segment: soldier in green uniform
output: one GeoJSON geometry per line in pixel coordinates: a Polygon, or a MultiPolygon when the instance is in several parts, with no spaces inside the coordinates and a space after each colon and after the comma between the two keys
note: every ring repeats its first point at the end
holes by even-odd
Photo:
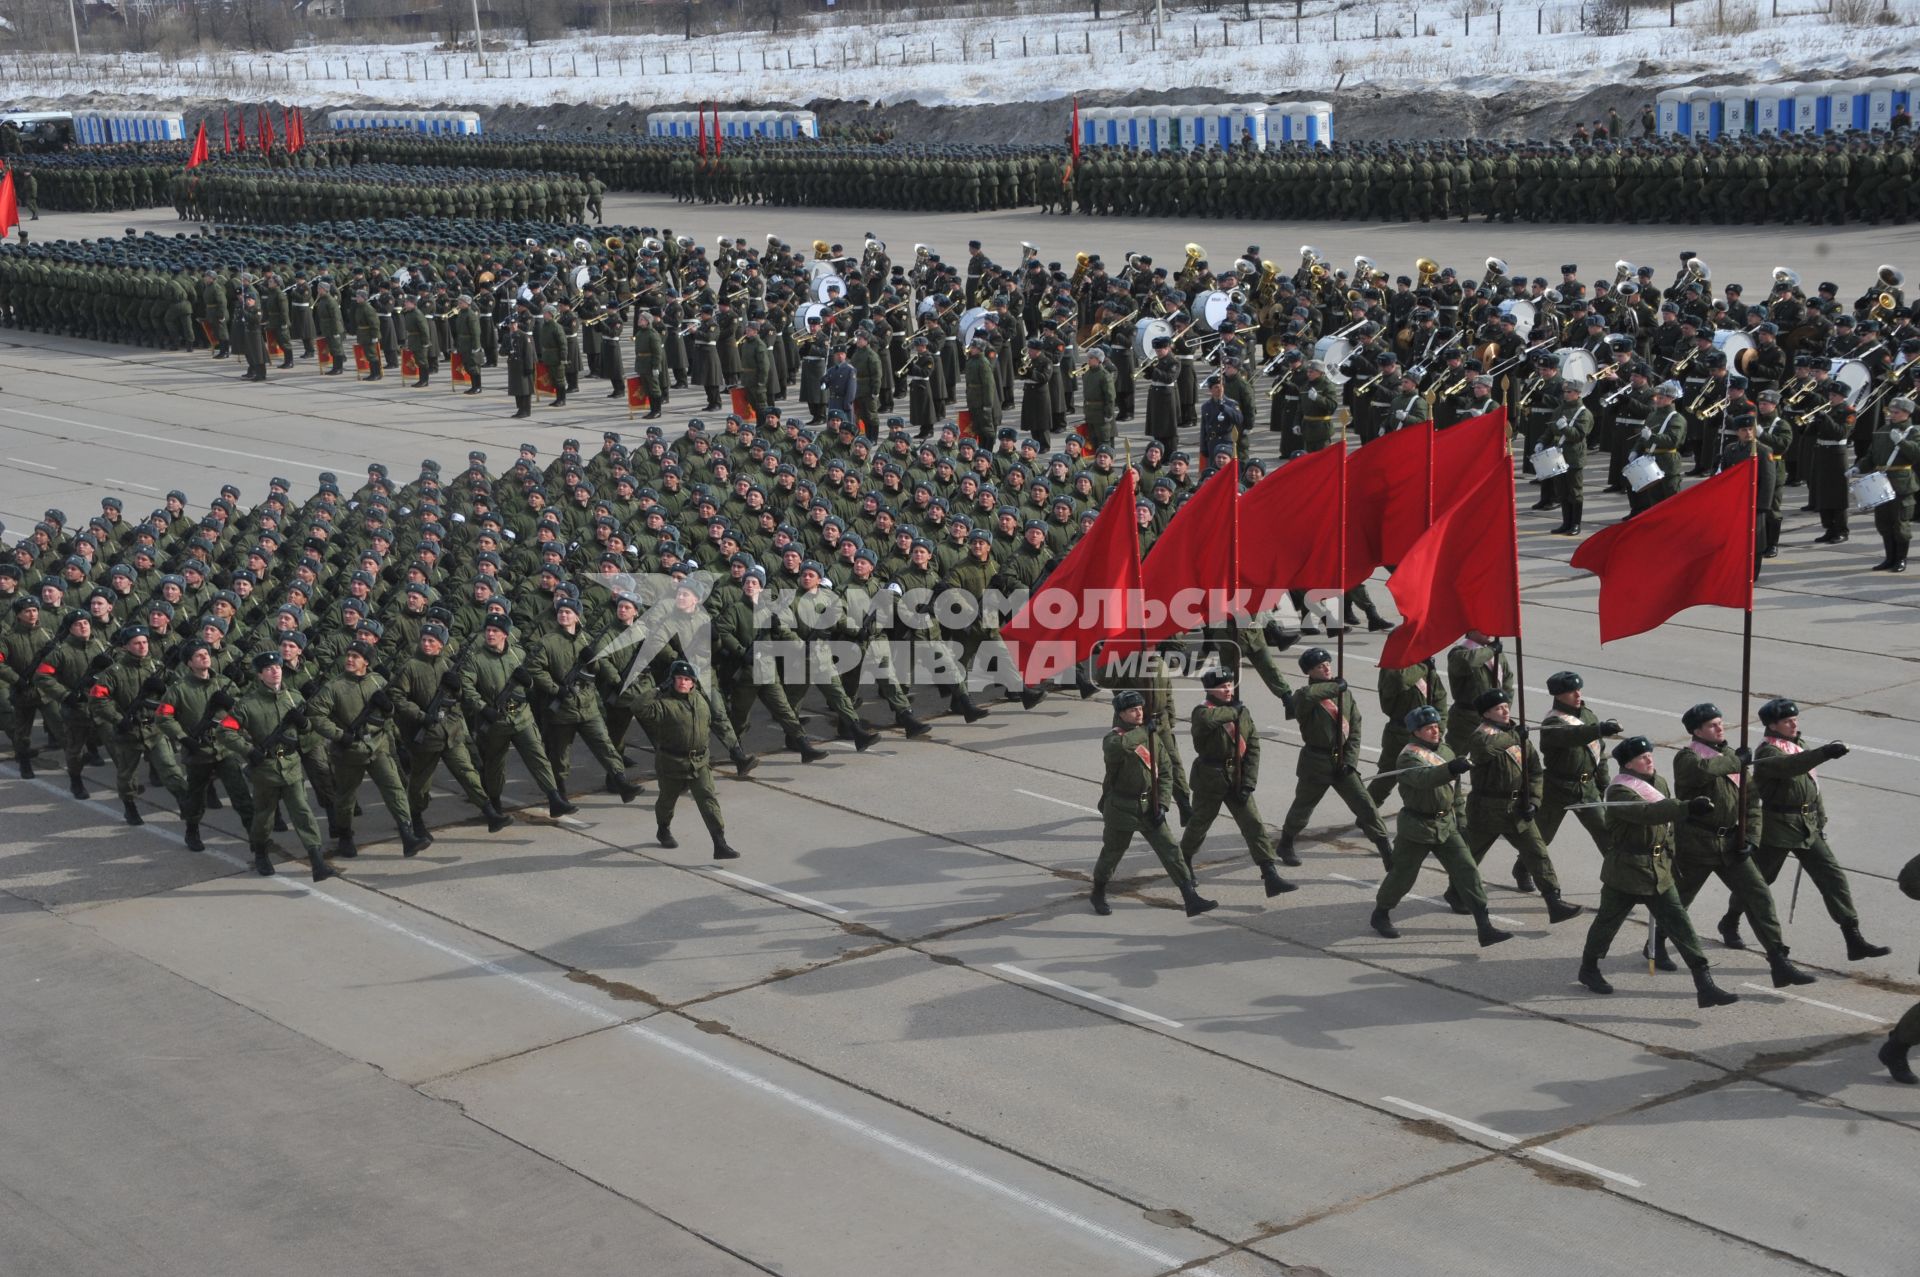
{"type": "Polygon", "coordinates": [[[1311,453],[1334,443],[1334,419],[1339,407],[1339,393],[1327,377],[1325,364],[1319,360],[1311,360],[1306,365],[1306,383],[1299,398],[1301,450],[1311,453]]]}
{"type": "Polygon", "coordinates": [[[691,663],[676,659],[668,669],[666,690],[662,691],[643,673],[634,683],[633,714],[655,745],[657,782],[660,788],[655,807],[658,842],[669,849],[678,845],[670,829],[673,813],[680,795],[689,791],[711,838],[714,860],[734,859],[740,854],[727,843],[720,805],[708,756],[708,740],[712,728],[710,703],[705,694],[699,692],[696,671],[691,663]]]}
{"type": "Polygon", "coordinates": [[[254,871],[264,876],[274,872],[267,848],[275,812],[284,808],[307,856],[313,881],[318,882],[334,876],[337,871],[325,857],[317,825],[307,800],[296,740],[308,718],[298,699],[283,684],[283,660],[278,652],[267,650],[253,656],[254,680],[221,716],[220,725],[235,742],[234,751],[244,747],[252,815],[248,825],[254,871]]]}
{"type": "Polygon", "coordinates": [[[1296,796],[1285,817],[1277,850],[1280,860],[1289,866],[1300,864],[1293,844],[1329,788],[1344,801],[1385,865],[1391,861],[1391,847],[1385,825],[1358,774],[1361,715],[1344,679],[1335,676],[1332,653],[1315,646],[1299,656],[1299,664],[1308,681],[1294,693],[1293,716],[1300,729],[1303,745],[1296,766],[1296,796]]]}
{"type": "Polygon", "coordinates": [[[490,612],[482,624],[479,649],[461,675],[461,704],[476,735],[483,789],[497,810],[502,807],[507,752],[515,749],[538,789],[547,797],[549,815],[555,819],[578,811],[559,789],[528,702],[528,690],[533,684],[532,672],[526,668],[524,652],[511,641],[512,620],[502,612],[490,612]]]}
{"type": "Polygon", "coordinates": [[[1490,921],[1486,893],[1476,865],[1458,829],[1459,779],[1472,765],[1469,759],[1456,758],[1442,740],[1442,712],[1435,705],[1416,705],[1401,721],[1408,740],[1392,761],[1402,802],[1387,873],[1378,890],[1369,925],[1386,939],[1400,938],[1389,915],[1411,889],[1428,854],[1435,856],[1449,874],[1448,903],[1457,908],[1463,906],[1475,917],[1479,946],[1487,947],[1512,938],[1512,933],[1494,927],[1490,921]]]}
{"type": "Polygon", "coordinates": [[[1549,677],[1546,686],[1554,701],[1537,728],[1544,772],[1543,792],[1535,822],[1543,842],[1551,844],[1569,808],[1603,852],[1607,844],[1604,809],[1587,805],[1601,802],[1607,779],[1607,765],[1600,741],[1621,734],[1621,725],[1614,719],[1601,720],[1584,702],[1584,677],[1575,671],[1559,671],[1549,677]]]}
{"type": "Polygon", "coordinates": [[[394,717],[402,739],[413,834],[423,848],[433,841],[425,819],[432,778],[442,763],[468,799],[487,821],[489,832],[497,832],[511,822],[487,794],[469,751],[467,727],[458,710],[460,682],[464,663],[447,655],[447,627],[434,620],[423,624],[413,657],[395,674],[390,690],[394,701],[394,717]]]}
{"type": "Polygon", "coordinates": [[[307,702],[306,712],[315,730],[327,741],[335,789],[333,823],[339,834],[335,855],[349,859],[359,854],[352,829],[360,780],[370,775],[398,831],[406,858],[418,854],[422,847],[414,832],[406,785],[394,756],[392,721],[394,702],[384,678],[370,670],[376,652],[366,643],[357,639],[344,651],[342,672],[316,689],[307,702]]]}
{"type": "Polygon", "coordinates": [[[1671,866],[1674,843],[1673,823],[1684,815],[1710,813],[1713,802],[1704,796],[1685,801],[1671,797],[1666,781],[1655,773],[1652,742],[1643,736],[1633,736],[1616,745],[1611,754],[1621,770],[1605,793],[1608,804],[1608,847],[1601,874],[1601,898],[1587,936],[1577,980],[1597,995],[1614,992],[1598,967],[1619,928],[1636,904],[1645,905],[1660,932],[1670,935],[1693,974],[1700,1008],[1733,1004],[1738,998],[1715,985],[1691,922],[1675,888],[1671,866]]]}
{"type": "Polygon", "coordinates": [[[142,762],[150,759],[163,784],[175,795],[176,802],[185,807],[185,781],[170,750],[160,754],[151,748],[158,731],[153,717],[166,682],[161,664],[150,653],[150,632],[145,625],[135,624],[122,628],[114,637],[121,656],[110,666],[97,674],[90,689],[88,702],[96,735],[105,742],[116,773],[116,792],[123,805],[124,818],[129,825],[145,824],[136,802],[140,790],[139,769],[142,762]]]}
{"type": "MultiPolygon", "coordinates": [[[[1827,816],[1815,769],[1819,763],[1844,757],[1849,748],[1840,740],[1809,748],[1801,741],[1798,703],[1786,698],[1775,698],[1760,706],[1759,715],[1767,733],[1753,760],[1754,779],[1763,814],[1761,839],[1752,859],[1770,887],[1777,879],[1789,855],[1795,858],[1814,884],[1845,940],[1849,962],[1888,955],[1890,948],[1870,943],[1863,937],[1845,873],[1825,839],[1827,816]]],[[[1722,934],[1737,933],[1738,908],[1731,908],[1721,924],[1722,934]]]]}
{"type": "Polygon", "coordinates": [[[1105,916],[1112,912],[1105,895],[1112,876],[1135,834],[1143,834],[1181,894],[1187,916],[1196,916],[1217,907],[1217,901],[1199,897],[1186,862],[1168,830],[1166,812],[1171,793],[1171,771],[1156,755],[1153,727],[1146,723],[1146,699],[1139,691],[1123,690],[1114,697],[1114,726],[1103,739],[1104,772],[1099,807],[1103,821],[1102,845],[1094,870],[1090,900],[1094,913],[1105,916]]]}
{"type": "Polygon", "coordinates": [[[1584,504],[1584,470],[1586,463],[1588,441],[1594,426],[1593,416],[1582,401],[1583,389],[1577,381],[1563,380],[1561,384],[1561,404],[1546,425],[1542,440],[1545,445],[1559,448],[1569,469],[1551,483],[1562,510],[1562,523],[1550,533],[1556,535],[1579,535],[1584,504]]]}
{"type": "MultiPolygon", "coordinates": [[[[1717,706],[1704,702],[1688,709],[1681,719],[1691,738],[1675,755],[1673,788],[1678,799],[1689,800],[1704,796],[1712,806],[1704,815],[1691,811],[1678,825],[1672,877],[1682,904],[1689,906],[1703,884],[1716,874],[1729,889],[1733,916],[1744,910],[1762,941],[1776,988],[1815,981],[1790,963],[1767,882],[1753,863],[1750,841],[1761,828],[1762,814],[1759,797],[1747,774],[1748,753],[1727,745],[1724,720],[1717,706]]],[[[1653,951],[1657,968],[1674,969],[1661,935],[1653,951]]],[[[1741,948],[1736,925],[1727,929],[1730,948],[1741,948]]]]}
{"type": "Polygon", "coordinates": [[[1506,691],[1497,688],[1481,693],[1473,704],[1482,719],[1470,737],[1468,756],[1472,763],[1472,788],[1467,801],[1467,843],[1478,865],[1496,840],[1504,838],[1519,852],[1519,863],[1537,884],[1546,903],[1550,922],[1560,923],[1580,914],[1581,907],[1564,901],[1549,853],[1533,820],[1543,793],[1543,769],[1538,753],[1526,746],[1524,727],[1512,721],[1510,699],[1506,691]]]}
{"type": "Polygon", "coordinates": [[[1179,848],[1188,868],[1224,804],[1232,816],[1259,871],[1268,897],[1295,890],[1295,886],[1278,876],[1271,839],[1255,801],[1261,742],[1249,710],[1240,702],[1233,673],[1215,666],[1202,675],[1207,698],[1193,709],[1190,720],[1194,755],[1190,780],[1192,813],[1185,823],[1179,848]]]}
{"type": "MultiPolygon", "coordinates": [[[[1401,668],[1379,667],[1377,684],[1379,697],[1385,723],[1381,736],[1379,772],[1384,773],[1398,770],[1401,751],[1412,741],[1414,733],[1404,724],[1417,708],[1431,707],[1444,718],[1449,708],[1448,689],[1439,674],[1436,661],[1431,658],[1401,668]]],[[[1366,788],[1377,807],[1395,787],[1392,777],[1381,775],[1371,780],[1366,788]]]]}
{"type": "Polygon", "coordinates": [[[33,673],[33,688],[53,742],[64,750],[70,790],[76,799],[85,800],[90,796],[81,777],[90,746],[91,726],[84,703],[94,675],[112,662],[92,634],[92,618],[84,612],[70,612],[53,640],[40,652],[33,673]]]}

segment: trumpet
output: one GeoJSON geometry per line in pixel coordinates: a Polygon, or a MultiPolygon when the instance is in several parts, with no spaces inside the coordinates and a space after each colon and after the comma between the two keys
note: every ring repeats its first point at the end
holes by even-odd
{"type": "Polygon", "coordinates": [[[1634,391],[1635,387],[1629,381],[1624,383],[1615,391],[1601,400],[1602,406],[1611,406],[1634,391]]]}

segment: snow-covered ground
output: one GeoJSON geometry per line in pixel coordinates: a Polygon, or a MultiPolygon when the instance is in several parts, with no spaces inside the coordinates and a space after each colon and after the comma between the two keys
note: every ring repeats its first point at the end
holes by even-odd
{"type": "Polygon", "coordinates": [[[1707,0],[1632,10],[1630,29],[1603,36],[1592,31],[1597,7],[1572,3],[1500,6],[1477,0],[1355,5],[1336,10],[1320,0],[1297,22],[1293,5],[1255,5],[1255,21],[1222,15],[1172,18],[1156,33],[1140,8],[1097,23],[1088,14],[1032,19],[894,21],[697,38],[619,37],[585,32],[481,57],[435,52],[434,44],[317,46],[278,55],[201,56],[177,61],[148,56],[0,55],[0,77],[23,102],[65,102],[90,93],[110,98],[268,100],[303,105],[501,106],[552,103],[660,105],[715,101],[735,106],[830,99],[963,105],[1134,93],[1144,89],[1205,88],[1238,98],[1271,100],[1328,91],[1437,89],[1492,97],[1520,90],[1549,98],[1570,98],[1597,86],[1632,82],[1651,90],[1704,76],[1741,77],[1760,82],[1920,69],[1920,0],[1707,0]],[[1831,2],[1839,14],[1791,12],[1831,2]]]}

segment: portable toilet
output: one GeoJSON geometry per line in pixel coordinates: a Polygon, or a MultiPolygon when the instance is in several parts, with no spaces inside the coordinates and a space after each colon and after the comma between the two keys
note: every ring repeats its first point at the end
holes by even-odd
{"type": "Polygon", "coordinates": [[[1689,90],[1672,88],[1659,91],[1656,97],[1656,109],[1657,131],[1659,135],[1690,134],[1690,114],[1687,110],[1687,97],[1689,90]]]}
{"type": "Polygon", "coordinates": [[[1826,102],[1824,84],[1815,83],[1799,85],[1793,100],[1794,112],[1794,132],[1813,133],[1820,131],[1820,106],[1826,102]]]}
{"type": "Polygon", "coordinates": [[[1196,132],[1204,126],[1205,117],[1202,109],[1191,106],[1175,107],[1172,116],[1172,148],[1180,150],[1192,149],[1197,145],[1196,132]]]}
{"type": "Polygon", "coordinates": [[[1142,108],[1135,107],[1113,108],[1113,124],[1117,143],[1133,150],[1140,150],[1145,146],[1142,108]]]}
{"type": "Polygon", "coordinates": [[[1753,107],[1752,90],[1744,87],[1722,88],[1718,91],[1722,115],[1721,129],[1723,136],[1738,137],[1749,135],[1753,130],[1753,107]]]}
{"type": "Polygon", "coordinates": [[[1867,128],[1881,132],[1890,128],[1893,109],[1894,94],[1900,86],[1900,77],[1887,76],[1874,78],[1866,82],[1868,107],[1867,116],[1867,128]]]}
{"type": "Polygon", "coordinates": [[[1761,86],[1754,91],[1753,129],[1758,134],[1771,134],[1791,130],[1792,104],[1797,85],[1789,82],[1761,86]]]}
{"type": "Polygon", "coordinates": [[[1333,142],[1332,108],[1330,103],[1323,101],[1310,101],[1303,104],[1306,128],[1306,142],[1311,146],[1330,147],[1333,142]]]}
{"type": "Polygon", "coordinates": [[[1849,79],[1831,82],[1827,87],[1826,99],[1829,105],[1829,120],[1824,131],[1843,132],[1856,129],[1863,131],[1867,128],[1870,108],[1867,80],[1849,79]]]}
{"type": "Polygon", "coordinates": [[[1697,141],[1709,141],[1719,136],[1719,121],[1715,118],[1720,105],[1718,90],[1703,88],[1689,90],[1686,101],[1689,111],[1689,133],[1697,141]]]}
{"type": "Polygon", "coordinates": [[[1145,149],[1157,153],[1172,147],[1175,125],[1173,110],[1165,107],[1153,107],[1146,110],[1144,134],[1145,149]]]}
{"type": "Polygon", "coordinates": [[[1234,104],[1227,107],[1223,132],[1223,146],[1236,146],[1240,144],[1243,134],[1250,136],[1255,149],[1264,151],[1266,142],[1265,126],[1266,116],[1266,104],[1255,103],[1251,104],[1234,104]]]}

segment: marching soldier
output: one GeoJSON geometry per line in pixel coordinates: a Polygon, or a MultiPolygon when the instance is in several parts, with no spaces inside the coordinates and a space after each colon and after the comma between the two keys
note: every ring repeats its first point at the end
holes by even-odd
{"type": "Polygon", "coordinates": [[[1674,845],[1673,823],[1684,816],[1710,813],[1713,803],[1703,795],[1686,802],[1672,797],[1666,781],[1656,774],[1652,743],[1644,736],[1633,736],[1616,745],[1611,754],[1621,769],[1606,792],[1608,847],[1601,874],[1601,898],[1587,935],[1577,979],[1595,994],[1612,994],[1613,988],[1598,968],[1619,928],[1636,904],[1645,906],[1659,931],[1670,936],[1693,974],[1699,1007],[1728,1006],[1739,999],[1716,986],[1691,922],[1675,888],[1671,864],[1674,845]]]}
{"type": "Polygon", "coordinates": [[[351,859],[359,854],[352,830],[359,783],[370,774],[401,838],[404,856],[413,857],[422,849],[415,835],[405,784],[396,762],[391,728],[394,703],[384,678],[370,671],[375,651],[358,638],[345,649],[342,673],[318,687],[310,697],[305,710],[315,729],[328,742],[330,763],[335,785],[333,823],[339,834],[334,855],[351,859]]]}
{"type": "Polygon", "coordinates": [[[676,660],[669,666],[666,690],[657,689],[644,673],[635,682],[634,715],[655,745],[658,792],[655,808],[658,842],[669,849],[678,845],[671,831],[672,816],[680,795],[689,791],[711,838],[714,860],[735,859],[740,855],[726,840],[720,805],[708,756],[708,739],[713,728],[709,700],[697,687],[697,672],[688,661],[676,660]]]}
{"type": "Polygon", "coordinates": [[[1561,407],[1547,424],[1542,439],[1545,444],[1559,448],[1568,468],[1565,473],[1549,482],[1557,494],[1562,513],[1561,525],[1551,531],[1553,535],[1579,536],[1584,502],[1584,474],[1588,441],[1593,428],[1593,417],[1582,401],[1582,388],[1576,381],[1561,381],[1561,407]]]}
{"type": "Polygon", "coordinates": [[[1519,864],[1537,885],[1546,903],[1550,923],[1560,923],[1578,915],[1583,909],[1563,900],[1551,858],[1534,822],[1543,790],[1543,771],[1538,754],[1527,747],[1524,726],[1513,722],[1509,695],[1496,687],[1480,694],[1473,704],[1482,719],[1470,738],[1468,757],[1472,764],[1472,787],[1467,802],[1467,844],[1478,865],[1496,840],[1504,838],[1519,852],[1519,864]]]}
{"type": "Polygon", "coordinates": [[[171,752],[155,752],[151,746],[158,733],[153,717],[166,683],[160,662],[150,654],[150,633],[145,625],[128,625],[115,634],[115,646],[121,649],[119,659],[94,677],[88,701],[96,736],[104,742],[115,769],[117,793],[128,825],[145,824],[136,802],[140,789],[139,768],[142,761],[150,761],[162,782],[183,808],[185,804],[185,781],[171,752]]]}
{"type": "Polygon", "coordinates": [[[482,625],[479,648],[461,675],[460,701],[475,732],[483,790],[495,809],[501,811],[508,749],[516,751],[538,790],[548,799],[548,813],[554,819],[577,812],[557,784],[528,701],[528,690],[533,684],[532,672],[526,668],[524,653],[511,640],[512,621],[504,612],[489,612],[482,625]]]}
{"type": "Polygon", "coordinates": [[[1895,497],[1874,508],[1873,517],[1885,550],[1885,558],[1871,570],[1901,573],[1905,571],[1911,537],[1910,527],[1917,485],[1914,473],[1915,464],[1920,464],[1920,434],[1916,434],[1912,420],[1916,405],[1914,400],[1903,396],[1890,400],[1885,416],[1885,430],[1876,433],[1864,472],[1884,473],[1891,483],[1895,497]]]}
{"type": "Polygon", "coordinates": [[[275,812],[284,809],[308,859],[313,881],[320,882],[338,873],[325,856],[317,825],[307,799],[295,740],[309,720],[298,699],[283,684],[283,657],[268,649],[253,656],[254,679],[245,692],[223,711],[220,725],[245,748],[247,791],[251,795],[248,835],[254,870],[265,877],[275,872],[267,849],[275,812]]]}
{"type": "Polygon", "coordinates": [[[1391,847],[1383,820],[1359,777],[1358,764],[1361,721],[1357,705],[1344,680],[1334,674],[1333,655],[1321,647],[1309,648],[1297,659],[1308,681],[1295,692],[1292,709],[1304,743],[1296,766],[1296,796],[1284,820],[1277,851],[1280,861],[1292,867],[1300,863],[1294,849],[1295,838],[1306,825],[1319,801],[1330,788],[1344,801],[1385,865],[1391,861],[1391,847]]]}
{"type": "Polygon", "coordinates": [[[1542,841],[1550,844],[1570,809],[1603,853],[1607,845],[1604,808],[1598,806],[1607,782],[1606,758],[1600,741],[1621,734],[1621,725],[1614,719],[1601,720],[1583,701],[1584,679],[1578,672],[1562,671],[1549,676],[1546,687],[1554,701],[1537,728],[1544,775],[1543,792],[1535,822],[1542,841]]]}
{"type": "Polygon", "coordinates": [[[1270,834],[1261,817],[1255,799],[1261,743],[1249,710],[1239,700],[1233,674],[1216,666],[1202,676],[1208,697],[1193,709],[1190,721],[1195,756],[1190,779],[1192,813],[1185,823],[1179,848],[1188,869],[1224,803],[1232,816],[1259,871],[1268,898],[1296,889],[1277,874],[1270,834]]]}
{"type": "Polygon", "coordinates": [[[487,795],[470,753],[466,725],[458,710],[462,669],[470,654],[457,661],[446,654],[447,629],[436,620],[423,624],[415,652],[395,676],[391,687],[395,720],[402,737],[407,768],[407,786],[413,834],[423,848],[433,841],[425,819],[432,778],[442,763],[468,799],[487,821],[489,832],[497,832],[511,822],[487,795]]]}
{"type": "MultiPolygon", "coordinates": [[[[1368,795],[1378,807],[1395,788],[1389,773],[1397,769],[1401,752],[1414,739],[1414,733],[1406,724],[1415,710],[1429,706],[1444,718],[1448,714],[1449,702],[1447,687],[1440,677],[1435,659],[1430,658],[1401,668],[1380,666],[1377,681],[1379,698],[1384,720],[1380,748],[1380,773],[1367,786],[1368,795]]],[[[1449,747],[1448,758],[1455,756],[1449,747]]]]}
{"type": "Polygon", "coordinates": [[[1442,740],[1442,712],[1434,705],[1419,705],[1407,713],[1401,724],[1409,739],[1392,761],[1403,805],[1396,820],[1396,833],[1386,875],[1377,892],[1370,925],[1386,939],[1400,938],[1389,914],[1410,891],[1427,856],[1431,854],[1444,866],[1450,880],[1445,899],[1458,911],[1470,912],[1475,919],[1479,946],[1488,947],[1512,938],[1511,933],[1492,926],[1484,886],[1475,862],[1458,829],[1459,778],[1473,766],[1469,759],[1456,758],[1442,740]]]}
{"type": "Polygon", "coordinates": [[[1114,726],[1103,739],[1104,773],[1099,807],[1103,820],[1102,844],[1093,875],[1090,901],[1094,913],[1105,916],[1112,912],[1106,898],[1107,886],[1135,834],[1143,834],[1181,894],[1186,915],[1192,917],[1216,908],[1218,902],[1198,895],[1187,864],[1167,827],[1167,805],[1171,795],[1171,772],[1156,755],[1153,727],[1146,723],[1146,699],[1139,691],[1122,690],[1114,698],[1114,726]]]}
{"type": "Polygon", "coordinates": [[[631,803],[641,793],[641,787],[624,776],[625,766],[607,731],[600,699],[593,681],[593,666],[599,655],[580,622],[580,603],[570,595],[559,595],[552,605],[553,626],[533,640],[526,661],[536,706],[544,706],[544,712],[535,714],[542,724],[545,749],[558,792],[566,793],[571,749],[575,736],[582,738],[603,770],[608,790],[619,795],[623,803],[631,803]]]}
{"type": "Polygon", "coordinates": [[[453,353],[459,357],[463,369],[471,382],[465,394],[476,395],[482,392],[482,322],[473,308],[473,298],[469,295],[461,293],[456,300],[454,313],[449,320],[449,331],[453,353]]]}

